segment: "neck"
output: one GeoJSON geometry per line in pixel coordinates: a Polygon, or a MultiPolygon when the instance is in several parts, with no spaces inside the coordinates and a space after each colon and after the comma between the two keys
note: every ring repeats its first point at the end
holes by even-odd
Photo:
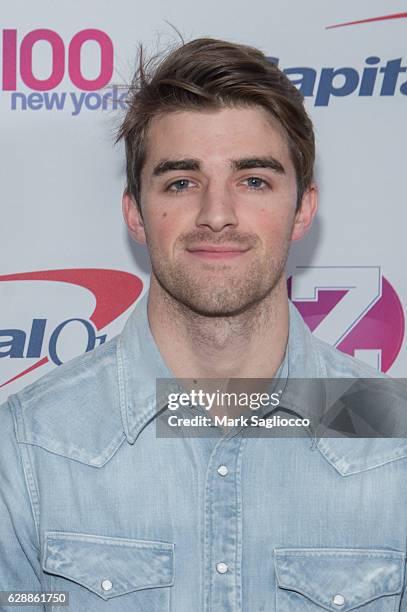
{"type": "Polygon", "coordinates": [[[270,294],[259,302],[235,316],[219,317],[210,317],[201,315],[193,311],[170,296],[158,283],[153,275],[151,281],[148,305],[148,316],[152,333],[164,360],[177,378],[272,378],[282,362],[286,348],[288,333],[288,300],[285,279],[281,278],[270,294]]]}

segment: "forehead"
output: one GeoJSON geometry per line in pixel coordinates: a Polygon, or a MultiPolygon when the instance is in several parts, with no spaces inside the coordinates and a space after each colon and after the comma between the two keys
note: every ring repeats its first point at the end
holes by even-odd
{"type": "Polygon", "coordinates": [[[281,161],[288,171],[291,164],[287,136],[282,126],[273,116],[260,106],[228,107],[217,110],[203,110],[173,111],[154,117],[147,132],[145,170],[150,170],[157,161],[168,158],[193,157],[209,163],[221,162],[233,158],[272,155],[281,161]]]}

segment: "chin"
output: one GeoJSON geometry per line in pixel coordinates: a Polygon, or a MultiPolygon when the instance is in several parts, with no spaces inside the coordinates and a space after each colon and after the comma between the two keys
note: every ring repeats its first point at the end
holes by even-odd
{"type": "Polygon", "coordinates": [[[197,278],[198,275],[192,275],[190,270],[186,273],[184,269],[173,270],[171,274],[165,273],[162,268],[155,271],[155,279],[165,294],[181,307],[201,316],[208,317],[233,317],[241,314],[256,306],[268,296],[276,286],[282,274],[268,274],[263,271],[256,270],[242,278],[221,278],[217,279],[197,278]]]}
{"type": "Polygon", "coordinates": [[[196,296],[172,295],[177,301],[192,312],[201,316],[214,318],[216,317],[221,318],[238,316],[257,304],[265,297],[264,295],[258,296],[247,296],[244,300],[241,295],[218,296],[215,300],[214,297],[203,299],[202,293],[197,300],[196,296]]]}

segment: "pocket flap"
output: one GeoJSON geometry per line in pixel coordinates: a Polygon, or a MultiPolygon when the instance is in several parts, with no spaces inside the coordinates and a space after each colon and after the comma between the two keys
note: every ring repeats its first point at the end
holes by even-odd
{"type": "Polygon", "coordinates": [[[346,612],[382,596],[400,593],[403,585],[404,567],[404,553],[396,551],[361,549],[275,549],[275,565],[278,587],[300,593],[326,610],[346,612]]]}
{"type": "Polygon", "coordinates": [[[149,541],[65,532],[46,532],[44,546],[43,567],[44,571],[69,579],[85,587],[106,600],[119,595],[142,589],[170,586],[173,584],[173,554],[174,544],[165,542],[149,541]]]}

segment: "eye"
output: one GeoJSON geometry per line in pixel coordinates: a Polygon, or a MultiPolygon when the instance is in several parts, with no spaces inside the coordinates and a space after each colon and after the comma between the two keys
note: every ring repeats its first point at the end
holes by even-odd
{"type": "Polygon", "coordinates": [[[266,181],[258,177],[250,177],[246,179],[243,181],[247,183],[247,185],[250,189],[259,190],[263,190],[270,186],[269,185],[266,181]]]}
{"type": "Polygon", "coordinates": [[[186,179],[179,179],[167,186],[166,191],[170,191],[175,192],[185,191],[189,186],[191,182],[190,180],[186,179]]]}

